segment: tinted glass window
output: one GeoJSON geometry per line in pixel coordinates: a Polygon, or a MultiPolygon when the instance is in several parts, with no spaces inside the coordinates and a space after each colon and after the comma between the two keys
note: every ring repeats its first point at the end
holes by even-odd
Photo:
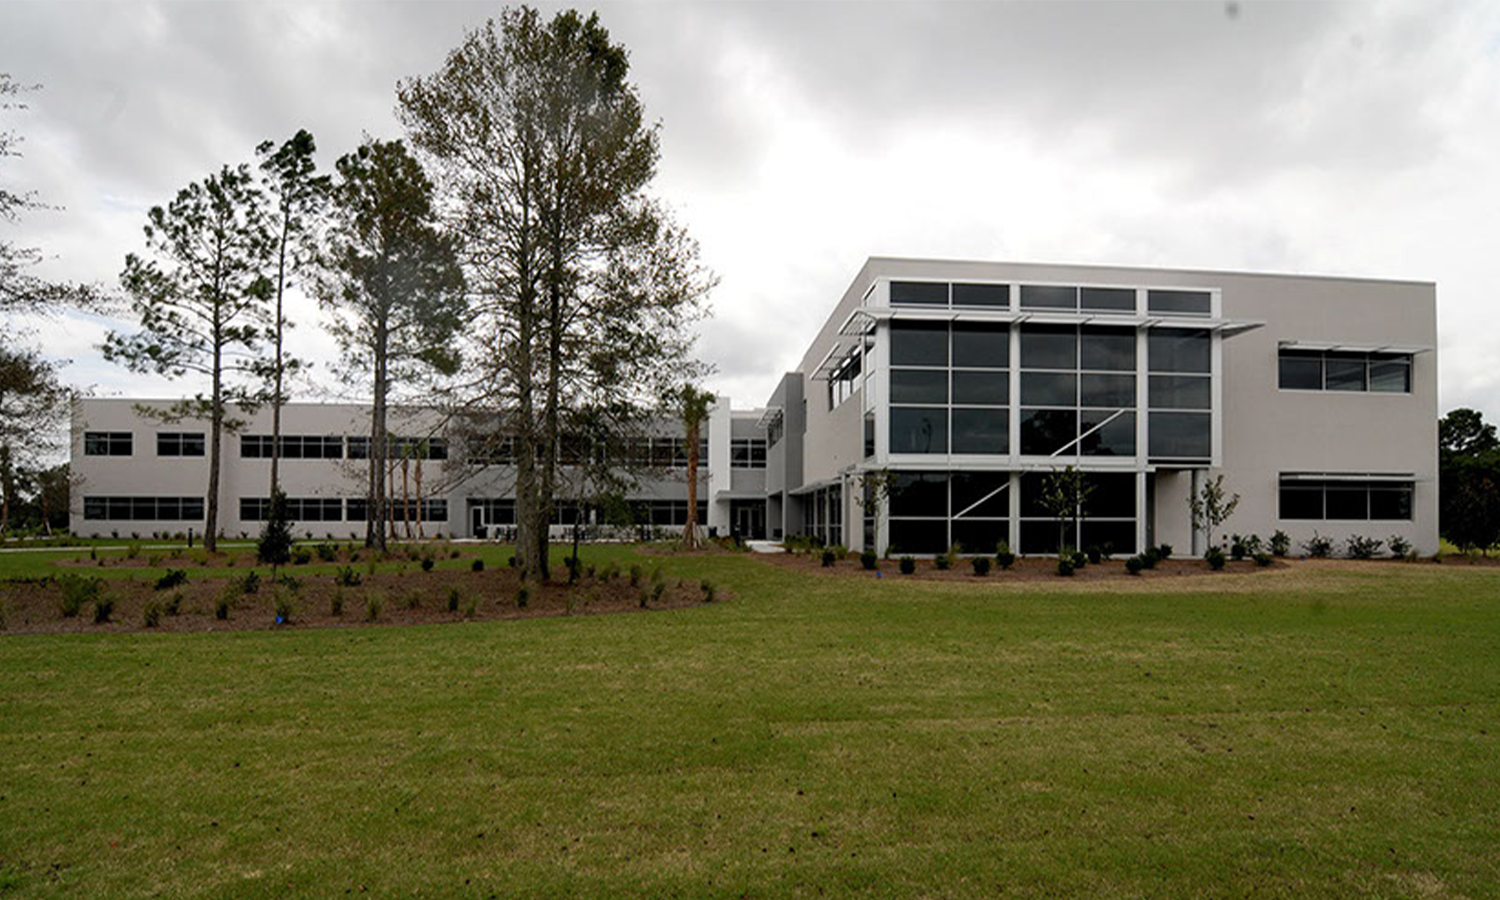
{"type": "Polygon", "coordinates": [[[892,403],[946,404],[948,395],[948,372],[939,370],[892,369],[890,373],[892,403]]]}
{"type": "Polygon", "coordinates": [[[947,366],[948,362],[948,329],[945,323],[893,322],[891,326],[891,365],[947,366]]]}
{"type": "Polygon", "coordinates": [[[1078,289],[1074,287],[1023,285],[1020,289],[1020,304],[1023,309],[1053,309],[1076,310],[1078,303],[1078,289]]]}
{"type": "Polygon", "coordinates": [[[1208,292],[1165,290],[1148,291],[1148,310],[1153,313],[1188,315],[1209,315],[1211,311],[1211,297],[1208,292]]]}
{"type": "Polygon", "coordinates": [[[1081,379],[1081,405],[1089,407],[1104,407],[1114,409],[1135,407],[1135,375],[1082,374],[1081,379]]]}
{"type": "Polygon", "coordinates": [[[1362,484],[1354,485],[1330,483],[1325,488],[1325,504],[1326,518],[1332,520],[1365,520],[1369,518],[1368,497],[1368,488],[1362,484]]]}
{"type": "Polygon", "coordinates": [[[1134,312],[1136,308],[1136,292],[1132,289],[1104,288],[1086,288],[1081,288],[1080,305],[1083,310],[1110,312],[1134,312]]]}
{"type": "Polygon", "coordinates": [[[1009,491],[1005,487],[1010,479],[1006,473],[971,472],[955,472],[952,476],[952,503],[954,516],[962,513],[967,517],[1006,518],[1009,514],[1009,491]]]}
{"type": "Polygon", "coordinates": [[[944,283],[914,282],[891,282],[890,287],[891,304],[904,305],[933,305],[946,306],[948,302],[948,285],[944,283]]]}
{"type": "Polygon", "coordinates": [[[1087,516],[1099,518],[1134,518],[1136,514],[1136,476],[1132,473],[1090,473],[1085,476],[1087,482],[1093,489],[1089,496],[1085,510],[1087,516]]]}
{"type": "Polygon", "coordinates": [[[1211,454],[1211,426],[1210,415],[1205,413],[1165,412],[1152,412],[1148,420],[1149,455],[1154,458],[1195,459],[1209,458],[1211,454]]]}
{"type": "Polygon", "coordinates": [[[984,372],[956,370],[952,374],[952,394],[954,403],[973,404],[1004,405],[1008,404],[1008,372],[984,372]]]}
{"type": "Polygon", "coordinates": [[[1314,352],[1303,352],[1282,350],[1278,360],[1279,387],[1283,389],[1322,390],[1322,354],[1314,352]]]}
{"type": "Polygon", "coordinates": [[[1039,372],[1021,372],[1020,402],[1029,405],[1064,406],[1076,406],[1076,375],[1069,373],[1039,372]]]}
{"type": "Polygon", "coordinates": [[[1210,373],[1210,337],[1207,331],[1173,329],[1153,329],[1148,338],[1149,355],[1149,371],[1158,372],[1210,373]]]}
{"type": "Polygon", "coordinates": [[[953,366],[957,367],[1004,368],[1008,366],[1009,356],[1009,328],[1004,325],[955,324],[953,328],[952,344],[953,366]]]}
{"type": "Polygon", "coordinates": [[[1154,408],[1183,409],[1209,409],[1211,405],[1211,378],[1200,376],[1186,376],[1152,375],[1149,379],[1148,389],[1150,406],[1154,408]]]}
{"type": "Polygon", "coordinates": [[[973,284],[959,284],[952,285],[952,303],[957,306],[1009,307],[1009,285],[973,284]]]}
{"type": "Polygon", "coordinates": [[[948,515],[947,500],[947,476],[940,473],[905,473],[897,473],[890,491],[890,516],[923,516],[944,517],[948,515]]]}
{"type": "Polygon", "coordinates": [[[1079,450],[1083,455],[1104,456],[1132,456],[1136,454],[1135,413],[1127,412],[1116,415],[1106,411],[1084,411],[1080,416],[1079,433],[1082,437],[1079,442],[1079,450]]]}
{"type": "Polygon", "coordinates": [[[1328,354],[1324,361],[1324,389],[1332,391],[1366,391],[1366,357],[1361,355],[1328,354]]]}
{"type": "Polygon", "coordinates": [[[1136,367],[1136,336],[1133,330],[1103,329],[1083,327],[1080,337],[1081,368],[1092,370],[1119,371],[1134,371],[1136,367]]]}
{"type": "Polygon", "coordinates": [[[952,453],[1003,454],[1008,452],[1008,411],[1004,409],[966,408],[959,407],[952,410],[952,453]]]}
{"type": "Polygon", "coordinates": [[[890,453],[947,453],[947,411],[942,409],[899,407],[891,407],[890,453]]]}
{"type": "Polygon", "coordinates": [[[1077,338],[1076,329],[1069,327],[1028,326],[1022,329],[1020,338],[1021,367],[1028,368],[1065,369],[1077,369],[1077,338]]]}
{"type": "Polygon", "coordinates": [[[946,521],[892,519],[889,524],[890,530],[890,544],[893,553],[942,553],[948,549],[946,521]]]}
{"type": "Polygon", "coordinates": [[[1369,390],[1378,392],[1408,393],[1411,389],[1411,369],[1410,356],[1398,359],[1387,359],[1376,356],[1371,358],[1369,369],[1369,390]]]}
{"type": "Polygon", "coordinates": [[[1022,410],[1020,426],[1021,453],[1028,455],[1049,455],[1072,443],[1076,435],[1076,410],[1040,410],[1022,410]]]}

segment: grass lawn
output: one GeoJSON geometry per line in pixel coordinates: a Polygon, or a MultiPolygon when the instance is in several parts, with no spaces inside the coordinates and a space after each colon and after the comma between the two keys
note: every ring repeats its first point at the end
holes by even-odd
{"type": "MultiPolygon", "coordinates": [[[[0,636],[0,897],[759,897],[849,895],[892,897],[1494,896],[1500,892],[1500,567],[1317,562],[1248,574],[1105,583],[914,583],[854,574],[809,576],[744,555],[668,558],[670,575],[714,579],[736,593],[730,602],[674,611],[445,625],[224,633],[0,636]]],[[[620,548],[585,550],[585,560],[631,557],[620,548]]],[[[45,564],[7,561],[11,573],[45,564]]]]}

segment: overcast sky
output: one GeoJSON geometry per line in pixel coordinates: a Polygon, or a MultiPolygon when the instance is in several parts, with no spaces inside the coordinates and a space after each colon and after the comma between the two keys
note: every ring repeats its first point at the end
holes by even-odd
{"type": "MultiPolygon", "coordinates": [[[[602,21],[631,52],[632,76],[663,135],[657,193],[677,210],[721,279],[699,347],[719,370],[711,384],[744,406],[759,405],[801,353],[866,256],[893,255],[1307,272],[1432,280],[1438,283],[1442,409],[1473,405],[1500,419],[1500,307],[1495,304],[1500,205],[1500,4],[1124,3],[1097,4],[599,4],[602,21]]],[[[45,87],[0,126],[23,133],[25,157],[0,168],[6,186],[31,189],[63,211],[33,213],[4,237],[45,248],[49,275],[114,284],[126,253],[141,248],[145,211],[227,162],[249,161],[256,142],[312,130],[325,168],[362,138],[401,136],[393,111],[396,81],[433,72],[464,33],[500,9],[493,3],[11,3],[0,4],[0,70],[45,87]]],[[[95,347],[112,323],[77,316],[33,324],[48,352],[71,359],[69,378],[103,395],[162,396],[193,390],[104,364],[95,347]]],[[[314,303],[297,299],[292,351],[319,362],[334,355],[314,303]]]]}

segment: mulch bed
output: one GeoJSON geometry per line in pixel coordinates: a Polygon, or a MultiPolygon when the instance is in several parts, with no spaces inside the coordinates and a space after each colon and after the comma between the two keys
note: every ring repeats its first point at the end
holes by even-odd
{"type": "MultiPolygon", "coordinates": [[[[240,578],[192,578],[181,586],[157,591],[153,579],[101,579],[101,595],[114,601],[109,622],[95,624],[93,603],[85,606],[76,616],[66,617],[61,613],[62,587],[55,579],[0,582],[0,607],[5,621],[0,629],[8,633],[167,632],[260,630],[441,623],[667,610],[702,605],[706,600],[700,584],[667,578],[658,597],[649,573],[634,587],[627,572],[606,580],[601,573],[567,585],[565,570],[532,591],[524,608],[518,606],[519,572],[506,568],[481,571],[443,569],[369,573],[360,570],[361,585],[338,586],[332,574],[299,574],[295,567],[283,570],[301,583],[295,588],[272,584],[265,572],[255,593],[243,593],[240,578]],[[276,596],[291,599],[292,613],[290,623],[276,623],[276,596]],[[147,605],[154,603],[164,608],[155,627],[145,625],[147,605]],[[227,620],[216,618],[216,607],[222,597],[231,599],[227,620]],[[458,589],[457,610],[448,610],[451,589],[458,589]],[[331,608],[336,595],[343,599],[342,613],[336,616],[331,608]],[[378,598],[379,614],[370,617],[370,598],[378,598]],[[179,607],[175,616],[165,609],[175,598],[179,607]],[[647,607],[640,605],[643,592],[647,595],[647,607]]],[[[729,593],[716,585],[715,601],[726,599],[729,593]]]]}
{"type": "MultiPolygon", "coordinates": [[[[1152,579],[1254,572],[1288,567],[1282,559],[1274,559],[1270,567],[1259,567],[1251,560],[1227,561],[1223,570],[1216,572],[1202,559],[1173,557],[1157,563],[1156,568],[1142,570],[1139,576],[1132,576],[1126,571],[1123,557],[1085,566],[1067,578],[1057,575],[1057,559],[1049,557],[1018,558],[1010,569],[1004,571],[992,560],[990,573],[976,577],[968,557],[961,557],[953,569],[939,570],[932,559],[916,559],[914,574],[901,575],[897,559],[880,559],[877,570],[885,577],[927,581],[949,581],[974,583],[1032,581],[1096,581],[1112,579],[1152,579]]],[[[823,567],[820,554],[783,553],[762,555],[757,557],[784,568],[823,575],[872,575],[862,567],[857,555],[836,562],[832,567],[823,567]]]]}

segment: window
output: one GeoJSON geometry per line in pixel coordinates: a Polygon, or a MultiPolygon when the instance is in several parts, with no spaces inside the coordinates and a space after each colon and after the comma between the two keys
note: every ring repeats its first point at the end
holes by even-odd
{"type": "Polygon", "coordinates": [[[912,282],[892,281],[890,285],[890,302],[894,305],[948,306],[949,288],[948,283],[912,282]]]}
{"type": "Polygon", "coordinates": [[[204,499],[200,497],[151,497],[85,496],[84,501],[84,519],[89,520],[195,522],[205,519],[205,508],[204,499]]]}
{"type": "Polygon", "coordinates": [[[1147,297],[1149,313],[1176,315],[1207,316],[1211,315],[1211,293],[1203,291],[1164,290],[1150,290],[1147,297]]]}
{"type": "Polygon", "coordinates": [[[1400,480],[1385,480],[1352,478],[1342,479],[1294,474],[1281,476],[1279,487],[1279,516],[1285,520],[1372,521],[1409,521],[1412,517],[1413,482],[1400,480]]]}
{"type": "Polygon", "coordinates": [[[162,457],[202,457],[205,453],[205,437],[203,432],[159,432],[157,436],[157,456],[162,457]]]}
{"type": "Polygon", "coordinates": [[[133,452],[133,437],[131,432],[86,431],[84,435],[84,455],[89,456],[131,456],[133,452]]]}
{"type": "Polygon", "coordinates": [[[766,468],[767,448],[766,438],[736,438],[731,440],[731,468],[752,469],[762,469],[766,468]]]}
{"type": "Polygon", "coordinates": [[[1412,354],[1303,350],[1282,347],[1278,354],[1278,385],[1283,390],[1312,390],[1352,392],[1411,393],[1412,354]]]}

